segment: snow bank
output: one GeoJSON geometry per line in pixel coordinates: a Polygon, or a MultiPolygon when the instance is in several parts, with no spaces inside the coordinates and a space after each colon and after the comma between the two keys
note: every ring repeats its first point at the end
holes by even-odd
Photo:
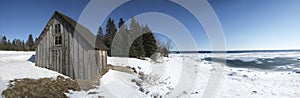
{"type": "Polygon", "coordinates": [[[138,87],[130,80],[136,78],[136,76],[121,72],[110,70],[101,78],[101,84],[100,82],[101,87],[99,88],[101,92],[100,94],[107,97],[114,98],[147,98],[147,96],[138,90],[138,87]]]}
{"type": "Polygon", "coordinates": [[[60,73],[43,68],[42,68],[35,66],[35,63],[28,61],[31,57],[31,56],[35,55],[35,52],[22,52],[4,51],[0,51],[0,76],[1,76],[3,80],[10,80],[24,78],[31,78],[36,79],[40,78],[51,77],[56,78],[56,76],[61,75],[60,73]]]}
{"type": "Polygon", "coordinates": [[[108,59],[107,63],[110,64],[114,65],[115,66],[121,66],[125,67],[127,66],[134,67],[139,73],[139,71],[147,73],[150,73],[152,69],[150,65],[151,63],[149,61],[137,59],[136,58],[132,58],[118,57],[108,57],[108,59]]]}

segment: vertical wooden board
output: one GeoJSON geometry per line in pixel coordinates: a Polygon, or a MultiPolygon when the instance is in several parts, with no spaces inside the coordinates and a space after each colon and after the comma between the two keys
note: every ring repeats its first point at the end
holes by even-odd
{"type": "Polygon", "coordinates": [[[91,80],[93,76],[94,76],[93,69],[93,59],[91,58],[92,50],[89,50],[89,55],[88,56],[89,62],[88,60],[89,64],[89,74],[91,80]]]}
{"type": "Polygon", "coordinates": [[[62,65],[61,64],[62,60],[61,55],[62,57],[61,50],[59,50],[58,53],[58,59],[59,57],[58,61],[58,65],[57,69],[58,67],[58,72],[61,73],[62,73],[61,68],[62,65]]]}
{"type": "Polygon", "coordinates": [[[49,56],[50,54],[49,58],[50,60],[49,64],[49,68],[47,69],[52,69],[53,61],[52,63],[53,55],[52,50],[50,50],[49,54],[50,52],[49,56]]]}
{"type": "Polygon", "coordinates": [[[57,62],[58,60],[57,68],[58,72],[61,73],[62,73],[60,69],[61,65],[60,66],[62,59],[61,61],[61,57],[62,53],[61,55],[61,50],[58,50],[57,52],[58,56],[57,54],[58,58],[57,62]]]}
{"type": "Polygon", "coordinates": [[[94,63],[93,65],[94,61],[93,58],[90,56],[93,54],[93,50],[89,50],[89,57],[88,55],[89,61],[88,60],[89,64],[89,70],[90,78],[92,79],[94,75],[94,72],[93,74],[94,71],[93,72],[94,67],[94,63]]]}
{"type": "Polygon", "coordinates": [[[55,57],[56,57],[55,60],[56,61],[55,68],[55,69],[58,73],[60,71],[58,70],[59,68],[58,64],[59,66],[59,59],[60,59],[58,55],[59,55],[58,52],[58,50],[56,50],[55,54],[56,52],[55,57]]]}
{"type": "Polygon", "coordinates": [[[75,78],[78,79],[78,61],[77,63],[78,59],[78,48],[77,41],[76,43],[74,36],[73,38],[73,58],[74,62],[73,60],[74,74],[75,78]]]}
{"type": "Polygon", "coordinates": [[[101,72],[102,70],[102,66],[103,68],[102,64],[103,60],[101,59],[103,59],[101,55],[101,54],[102,53],[100,49],[97,53],[97,55],[99,59],[98,58],[99,62],[98,67],[99,67],[98,71],[101,72]]]}
{"type": "Polygon", "coordinates": [[[52,65],[50,67],[51,70],[54,70],[56,61],[55,60],[55,50],[52,50],[52,60],[53,58],[52,65]]]}
{"type": "Polygon", "coordinates": [[[83,76],[84,74],[84,79],[88,79],[89,78],[88,73],[89,73],[88,70],[88,65],[89,67],[88,62],[88,57],[87,59],[88,54],[88,50],[87,49],[83,49],[84,53],[83,54],[83,62],[84,60],[83,68],[84,70],[83,74],[84,72],[83,76]]]}
{"type": "Polygon", "coordinates": [[[59,68],[58,64],[59,66],[59,58],[58,54],[59,56],[58,51],[57,49],[56,51],[55,58],[56,56],[55,62],[56,60],[55,69],[58,73],[60,71],[58,70],[59,68]]]}
{"type": "Polygon", "coordinates": [[[36,61],[35,61],[37,66],[41,65],[39,63],[39,55],[40,57],[39,50],[39,46],[41,45],[38,44],[36,52],[36,61]]]}
{"type": "Polygon", "coordinates": [[[102,63],[103,61],[101,55],[101,50],[98,50],[97,53],[97,57],[99,62],[97,66],[98,66],[98,72],[100,73],[102,70],[101,71],[102,67],[102,63]]]}
{"type": "Polygon", "coordinates": [[[48,44],[49,38],[48,39],[49,33],[49,29],[46,33],[45,40],[45,51],[46,51],[44,56],[45,58],[45,68],[46,68],[50,67],[48,65],[48,56],[49,50],[48,52],[49,48],[48,44]]]}
{"type": "Polygon", "coordinates": [[[40,45],[38,44],[36,52],[36,65],[39,66],[40,65],[39,62],[39,58],[40,54],[39,53],[39,49],[40,45]]]}
{"type": "Polygon", "coordinates": [[[78,54],[79,53],[78,48],[79,47],[77,42],[76,41],[74,37],[73,39],[73,43],[74,41],[73,46],[73,51],[74,49],[73,56],[74,54],[73,58],[74,56],[74,62],[73,60],[74,65],[73,63],[74,67],[74,74],[77,79],[81,79],[79,77],[79,61],[78,63],[79,59],[78,54]]]}
{"type": "Polygon", "coordinates": [[[69,53],[69,59],[68,57],[69,61],[70,68],[69,66],[70,69],[69,74],[70,72],[70,76],[74,79],[75,79],[74,72],[74,62],[73,64],[74,58],[74,47],[72,38],[71,33],[71,32],[68,34],[69,38],[69,46],[70,50],[69,53]]]}
{"type": "Polygon", "coordinates": [[[57,60],[58,62],[57,66],[57,70],[59,73],[63,73],[61,71],[61,61],[62,61],[61,57],[62,53],[61,55],[61,50],[58,50],[57,52],[58,56],[57,54],[58,58],[57,60]]]}
{"type": "MultiPolygon", "coordinates": [[[[42,67],[42,55],[43,57],[42,48],[42,44],[38,45],[40,46],[39,53],[40,54],[39,57],[39,67],[42,67]]],[[[41,43],[42,43],[42,42],[41,41],[41,43]]]]}
{"type": "Polygon", "coordinates": [[[69,44],[68,39],[68,33],[66,29],[67,29],[67,26],[65,26],[64,31],[65,31],[64,34],[64,39],[65,37],[64,42],[65,49],[64,53],[65,53],[64,57],[65,61],[64,59],[64,65],[62,65],[66,67],[64,67],[65,73],[68,77],[69,75],[70,77],[69,70],[69,66],[70,68],[69,61],[69,47],[68,42],[69,44]]]}
{"type": "Polygon", "coordinates": [[[38,45],[35,50],[35,64],[37,67],[38,64],[37,62],[38,58],[37,60],[38,56],[37,58],[38,52],[38,45]]]}
{"type": "Polygon", "coordinates": [[[57,68],[57,50],[54,50],[54,55],[53,58],[54,56],[53,60],[54,60],[53,70],[57,71],[56,66],[57,68]]]}
{"type": "Polygon", "coordinates": [[[85,75],[85,78],[88,79],[89,79],[89,66],[90,66],[88,61],[88,57],[89,53],[87,49],[85,49],[84,52],[85,52],[84,55],[84,65],[85,73],[84,71],[85,75]]]}
{"type": "Polygon", "coordinates": [[[79,63],[79,78],[82,79],[83,79],[83,62],[84,64],[83,59],[83,50],[80,44],[78,42],[78,47],[79,45],[78,49],[79,47],[78,51],[79,49],[79,55],[78,53],[79,61],[78,59],[79,63]]]}
{"type": "Polygon", "coordinates": [[[52,25],[50,28],[49,37],[49,67],[47,68],[52,69],[53,69],[53,60],[54,62],[53,57],[53,50],[51,49],[53,46],[53,42],[52,44],[53,39],[52,35],[53,31],[52,25]]]}
{"type": "Polygon", "coordinates": [[[42,53],[41,60],[42,65],[41,65],[44,69],[45,65],[45,47],[44,46],[45,44],[43,39],[42,44],[43,42],[42,46],[41,50],[42,48],[41,53],[42,53]]]}
{"type": "Polygon", "coordinates": [[[46,62],[47,58],[47,40],[45,35],[44,39],[44,43],[43,41],[44,45],[43,47],[44,47],[43,51],[44,49],[43,62],[44,63],[43,66],[45,69],[47,65],[47,60],[46,62]]]}
{"type": "Polygon", "coordinates": [[[67,65],[65,64],[66,60],[65,58],[67,54],[66,53],[67,46],[66,42],[65,29],[65,23],[62,23],[62,28],[61,26],[62,31],[61,29],[62,33],[61,31],[62,35],[62,48],[61,55],[62,53],[61,57],[62,61],[61,62],[60,68],[61,72],[65,75],[67,75],[66,72],[67,70],[66,69],[67,65]]]}
{"type": "Polygon", "coordinates": [[[94,75],[92,69],[93,71],[93,61],[91,57],[92,51],[93,50],[89,50],[88,60],[90,61],[88,61],[89,65],[88,64],[89,68],[88,66],[89,71],[88,69],[89,73],[89,77],[91,80],[94,75]]]}
{"type": "Polygon", "coordinates": [[[45,56],[44,58],[45,54],[45,41],[43,36],[42,43],[42,66],[44,69],[45,63],[45,56]]]}
{"type": "Polygon", "coordinates": [[[38,65],[37,61],[38,59],[37,60],[38,56],[37,58],[38,52],[38,44],[35,50],[35,65],[38,65]]]}
{"type": "Polygon", "coordinates": [[[96,65],[95,67],[96,63],[95,54],[94,55],[95,51],[96,50],[92,50],[91,54],[90,55],[91,61],[92,59],[91,65],[92,63],[92,69],[91,67],[92,71],[92,75],[93,73],[92,78],[94,77],[96,73],[95,68],[96,70],[96,65]]]}
{"type": "Polygon", "coordinates": [[[56,50],[54,48],[52,52],[53,52],[53,56],[52,54],[53,58],[52,56],[53,59],[52,64],[53,62],[52,69],[55,70],[56,70],[56,60],[57,62],[56,55],[56,50]]]}
{"type": "Polygon", "coordinates": [[[94,50],[92,56],[94,60],[94,72],[96,76],[99,72],[97,71],[99,67],[97,66],[99,65],[97,65],[99,61],[98,60],[97,54],[97,50],[94,50]]]}
{"type": "Polygon", "coordinates": [[[42,40],[40,41],[39,50],[39,67],[42,67],[42,57],[43,59],[42,55],[43,57],[42,48],[42,40]]]}
{"type": "Polygon", "coordinates": [[[62,58],[64,54],[63,55],[63,50],[60,50],[59,53],[60,53],[59,57],[60,55],[59,59],[60,57],[59,62],[59,67],[60,73],[63,73],[62,65],[63,67],[62,62],[63,64],[63,58],[62,58]]]}
{"type": "Polygon", "coordinates": [[[47,39],[47,50],[48,48],[47,53],[47,61],[48,59],[47,64],[47,68],[51,67],[50,66],[51,58],[51,44],[50,46],[51,42],[51,39],[52,41],[51,36],[51,29],[52,29],[50,26],[49,31],[47,34],[48,39],[47,37],[48,41],[47,39]]]}
{"type": "Polygon", "coordinates": [[[55,54],[56,56],[55,52],[56,50],[51,51],[53,52],[52,58],[53,58],[52,64],[53,62],[53,64],[51,68],[53,70],[55,70],[55,65],[56,63],[55,54]]]}
{"type": "Polygon", "coordinates": [[[83,47],[81,43],[82,53],[81,55],[82,59],[82,66],[83,72],[82,70],[83,74],[82,72],[83,78],[84,79],[86,79],[87,75],[86,77],[86,64],[85,59],[86,61],[85,57],[86,53],[84,48],[83,47]]]}
{"type": "Polygon", "coordinates": [[[40,51],[39,49],[40,53],[40,61],[39,59],[40,65],[38,66],[42,67],[42,57],[43,59],[42,55],[43,57],[42,48],[42,40],[41,38],[40,45],[40,51]]]}
{"type": "Polygon", "coordinates": [[[65,66],[64,63],[64,49],[60,50],[60,69],[61,73],[65,73],[64,72],[63,66],[65,66]]]}

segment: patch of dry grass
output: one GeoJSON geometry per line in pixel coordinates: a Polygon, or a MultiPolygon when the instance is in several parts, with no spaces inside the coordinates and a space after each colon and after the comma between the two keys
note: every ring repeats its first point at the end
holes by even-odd
{"type": "Polygon", "coordinates": [[[3,91],[2,94],[4,96],[7,98],[67,98],[67,96],[63,93],[68,93],[68,90],[78,91],[80,90],[80,86],[77,83],[77,82],[68,78],[64,78],[63,76],[58,76],[57,79],[46,78],[36,79],[30,79],[28,78],[11,80],[9,83],[9,88],[3,91]]]}

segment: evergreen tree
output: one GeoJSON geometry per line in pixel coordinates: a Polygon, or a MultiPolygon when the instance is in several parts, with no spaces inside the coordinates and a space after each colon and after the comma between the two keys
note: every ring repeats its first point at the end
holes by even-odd
{"type": "Polygon", "coordinates": [[[112,43],[115,45],[111,47],[113,48],[112,49],[114,53],[112,53],[114,57],[115,56],[119,56],[121,57],[128,56],[128,52],[130,47],[129,48],[130,44],[130,33],[127,27],[128,26],[123,24],[125,23],[123,19],[124,18],[120,18],[119,20],[118,27],[119,27],[118,36],[115,36],[115,40],[114,41],[116,42],[112,43]]]}
{"type": "Polygon", "coordinates": [[[120,31],[116,34],[119,36],[116,36],[114,41],[116,41],[112,47],[113,50],[114,48],[114,53],[112,53],[114,57],[115,56],[119,56],[121,57],[128,56],[128,50],[129,52],[131,38],[130,37],[130,32],[127,27],[128,26],[124,25],[118,30],[120,31]]]}
{"type": "Polygon", "coordinates": [[[155,37],[150,29],[147,25],[145,26],[141,26],[133,17],[130,22],[129,29],[128,27],[122,17],[121,19],[120,17],[118,25],[119,29],[117,29],[114,23],[114,22],[115,21],[110,18],[108,19],[105,30],[106,30],[105,36],[102,32],[102,28],[100,26],[98,31],[97,38],[102,39],[103,43],[108,47],[108,56],[112,56],[111,50],[113,50],[114,51],[113,56],[127,56],[129,50],[129,56],[137,58],[150,57],[151,55],[159,50],[157,44],[155,37]],[[114,39],[115,39],[115,43],[112,43],[114,39]],[[115,35],[118,34],[118,36],[115,35]],[[129,42],[134,42],[132,43],[129,42]],[[113,46],[111,45],[114,44],[113,46]],[[128,50],[125,49],[130,49],[128,50]]]}
{"type": "MultiPolygon", "coordinates": [[[[38,38],[36,36],[34,43],[35,41],[34,48],[35,49],[36,49],[38,45],[38,40],[37,42],[38,38]]],[[[23,40],[23,42],[24,42],[24,41],[23,40]]],[[[24,43],[24,45],[25,45],[25,44],[24,43]]]]}
{"type": "Polygon", "coordinates": [[[2,45],[3,43],[2,50],[7,50],[7,41],[6,36],[3,36],[1,40],[2,45]]]}
{"type": "Polygon", "coordinates": [[[28,39],[26,43],[27,49],[30,51],[34,51],[34,41],[32,37],[32,35],[31,33],[28,37],[28,39]]]}
{"type": "MultiPolygon", "coordinates": [[[[104,37],[104,41],[103,39],[104,44],[109,48],[107,49],[111,49],[111,45],[114,37],[115,37],[117,31],[116,27],[114,23],[114,19],[113,21],[110,17],[107,22],[106,29],[106,35],[104,37]]],[[[111,56],[111,52],[112,51],[108,50],[108,55],[111,56]]]]}
{"type": "Polygon", "coordinates": [[[121,28],[125,22],[123,19],[124,18],[120,18],[119,20],[118,27],[121,28]]]}
{"type": "Polygon", "coordinates": [[[139,35],[142,35],[141,31],[142,33],[141,27],[137,21],[136,23],[136,19],[135,21],[134,16],[131,20],[130,27],[131,34],[132,36],[130,37],[135,38],[137,39],[134,39],[134,41],[130,48],[130,51],[129,56],[132,57],[140,58],[145,56],[144,48],[143,43],[143,37],[139,35]]]}
{"type": "Polygon", "coordinates": [[[98,30],[97,37],[97,39],[102,40],[103,40],[104,35],[103,32],[101,25],[98,30]]]}
{"type": "Polygon", "coordinates": [[[11,45],[12,47],[10,40],[8,40],[6,44],[6,49],[4,50],[11,50],[11,45]]]}
{"type": "Polygon", "coordinates": [[[157,52],[158,46],[157,48],[156,41],[156,40],[153,34],[148,26],[146,24],[146,26],[142,28],[142,32],[144,33],[143,36],[143,44],[145,53],[145,57],[150,57],[153,53],[157,52]]]}

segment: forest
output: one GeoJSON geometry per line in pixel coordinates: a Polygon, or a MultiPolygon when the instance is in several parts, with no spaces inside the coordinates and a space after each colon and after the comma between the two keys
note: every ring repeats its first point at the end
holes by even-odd
{"type": "MultiPolygon", "coordinates": [[[[96,37],[97,38],[103,42],[108,48],[108,55],[110,56],[120,56],[118,57],[126,56],[138,58],[149,57],[155,53],[161,53],[163,57],[164,56],[168,56],[168,55],[170,44],[159,40],[159,39],[155,38],[154,34],[151,30],[148,25],[142,25],[140,24],[132,17],[128,26],[125,22],[122,17],[120,18],[117,26],[112,18],[109,18],[105,27],[104,31],[101,26],[99,28],[96,37]],[[115,46],[112,46],[113,40],[116,40],[117,38],[118,42],[122,42],[123,43],[118,43],[117,42],[115,46]],[[121,51],[125,48],[129,48],[129,54],[123,51],[121,51]],[[113,53],[114,55],[111,52],[112,48],[115,48],[117,53],[113,53]],[[115,38],[118,33],[119,37],[115,38]],[[129,43],[132,42],[134,43],[129,43]]],[[[17,51],[35,51],[36,42],[37,38],[36,37],[34,41],[32,34],[29,34],[28,39],[25,41],[20,39],[16,39],[10,40],[4,35],[1,37],[0,42],[0,50],[17,51]]]]}

